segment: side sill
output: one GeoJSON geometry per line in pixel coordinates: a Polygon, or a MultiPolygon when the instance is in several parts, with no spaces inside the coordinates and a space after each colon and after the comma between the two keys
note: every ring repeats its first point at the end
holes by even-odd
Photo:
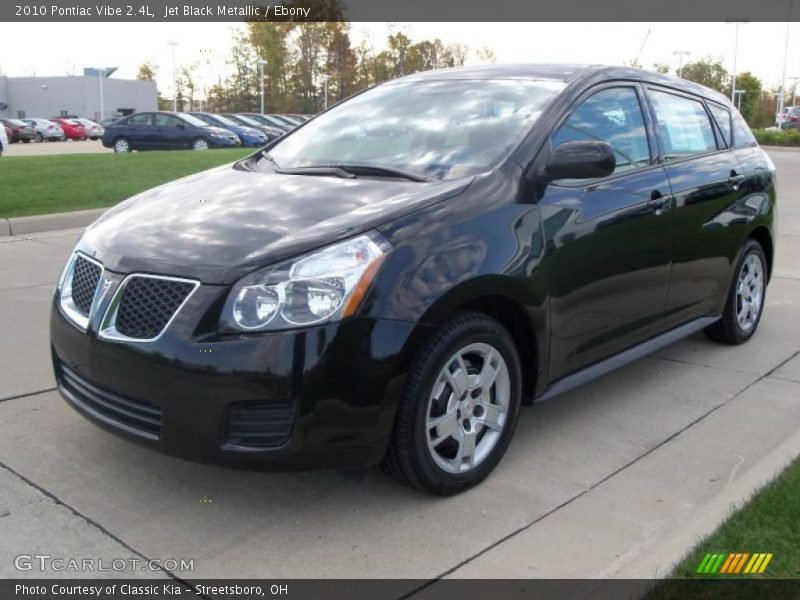
{"type": "Polygon", "coordinates": [[[696,319],[635,346],[556,381],[548,386],[542,395],[535,399],[534,403],[548,400],[586,383],[660,349],[680,339],[707,327],[720,319],[719,316],[696,319]]]}

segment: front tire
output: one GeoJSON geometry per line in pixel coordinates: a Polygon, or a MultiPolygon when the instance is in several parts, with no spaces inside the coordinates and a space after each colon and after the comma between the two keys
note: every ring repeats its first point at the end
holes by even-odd
{"type": "Polygon", "coordinates": [[[736,345],[744,343],[754,335],[763,314],[767,282],[767,261],[762,247],[757,241],[750,239],[743,247],[736,265],[735,276],[728,292],[725,306],[721,319],[703,330],[711,340],[730,345],[736,345]]]}
{"type": "Polygon", "coordinates": [[[385,472],[400,482],[434,494],[445,496],[461,492],[481,482],[497,465],[508,447],[519,415],[522,388],[521,371],[517,350],[510,335],[500,323],[480,313],[462,312],[456,314],[435,331],[413,361],[403,396],[397,410],[392,438],[382,463],[385,472]]]}
{"type": "Polygon", "coordinates": [[[36,132],[35,135],[35,140],[38,144],[39,143],[43,142],[44,139],[42,133],[38,132],[36,132]]]}

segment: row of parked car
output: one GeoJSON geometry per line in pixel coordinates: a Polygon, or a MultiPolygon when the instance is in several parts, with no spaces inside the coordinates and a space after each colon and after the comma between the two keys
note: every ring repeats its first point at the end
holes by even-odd
{"type": "Polygon", "coordinates": [[[788,107],[784,107],[783,111],[776,116],[776,127],[780,127],[783,129],[800,129],[800,106],[790,106],[788,107]]]}
{"type": "Polygon", "coordinates": [[[76,118],[54,117],[49,119],[39,118],[12,119],[8,118],[0,119],[9,143],[24,142],[22,143],[51,141],[82,140],[91,139],[96,140],[102,138],[104,127],[86,118],[76,118]]]}
{"type": "Polygon", "coordinates": [[[310,116],[297,114],[287,115],[248,113],[227,113],[154,111],[137,113],[122,118],[106,125],[102,137],[102,144],[120,154],[134,150],[165,149],[185,149],[204,150],[212,148],[244,146],[249,147],[261,147],[285,134],[308,120],[310,116]]]}

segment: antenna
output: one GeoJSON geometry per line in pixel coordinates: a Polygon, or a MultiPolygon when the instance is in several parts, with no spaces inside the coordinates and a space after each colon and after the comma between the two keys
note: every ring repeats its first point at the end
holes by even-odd
{"type": "Polygon", "coordinates": [[[639,50],[632,66],[634,67],[638,67],[639,59],[647,41],[649,37],[651,29],[648,29],[645,35],[639,50]]]}

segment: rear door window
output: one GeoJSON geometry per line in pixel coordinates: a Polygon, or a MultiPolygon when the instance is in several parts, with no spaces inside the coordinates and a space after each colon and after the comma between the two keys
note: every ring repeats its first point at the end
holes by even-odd
{"type": "Polygon", "coordinates": [[[148,112],[143,114],[135,115],[131,117],[128,121],[128,125],[139,125],[137,126],[146,125],[151,125],[151,116],[148,112]]]}
{"type": "Polygon", "coordinates": [[[710,119],[703,105],[699,100],[662,91],[650,89],[649,93],[652,103],[666,161],[678,159],[694,155],[717,151],[717,145],[710,119]]]}

